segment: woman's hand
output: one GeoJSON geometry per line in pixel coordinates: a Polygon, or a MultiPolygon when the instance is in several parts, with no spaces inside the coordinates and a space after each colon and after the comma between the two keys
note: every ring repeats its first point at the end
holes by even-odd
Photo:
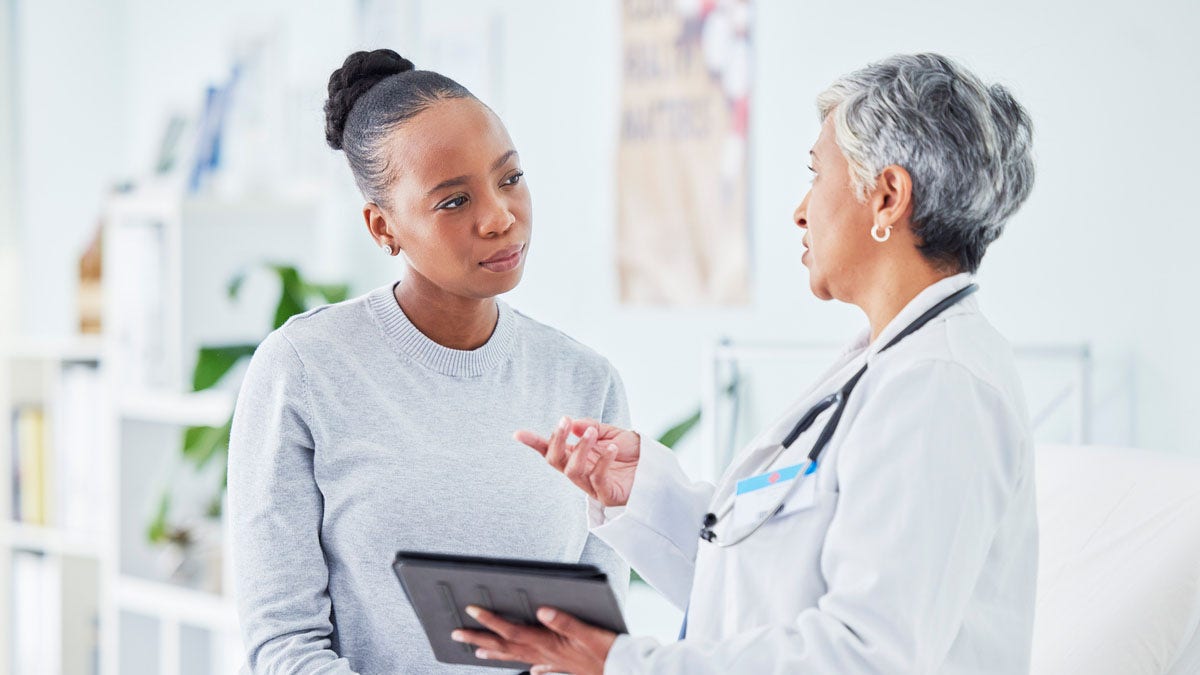
{"type": "Polygon", "coordinates": [[[541,453],[551,466],[562,473],[591,497],[606,507],[627,505],[640,455],[640,437],[634,432],[588,419],[573,420],[564,416],[548,440],[530,431],[517,431],[513,438],[541,453]],[[568,441],[574,433],[580,440],[572,446],[568,441]]]}
{"type": "Polygon", "coordinates": [[[469,615],[493,632],[458,629],[451,634],[453,640],[477,646],[476,657],[485,659],[532,663],[531,675],[543,675],[547,673],[569,673],[575,675],[602,675],[605,661],[617,634],[585,623],[570,615],[547,607],[537,610],[537,618],[546,628],[513,624],[481,608],[470,606],[465,609],[469,615]]]}

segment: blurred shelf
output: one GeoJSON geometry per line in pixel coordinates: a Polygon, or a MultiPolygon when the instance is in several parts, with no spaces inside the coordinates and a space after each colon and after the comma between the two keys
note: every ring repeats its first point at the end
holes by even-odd
{"type": "Polygon", "coordinates": [[[190,393],[145,391],[127,394],[120,397],[118,409],[122,419],[182,426],[220,426],[227,422],[232,411],[236,396],[231,392],[216,390],[190,393]]]}
{"type": "Polygon", "coordinates": [[[188,588],[165,582],[153,581],[122,574],[118,579],[116,586],[116,601],[119,609],[145,616],[207,629],[216,632],[236,631],[237,623],[236,607],[231,599],[212,593],[188,588]]]}
{"type": "Polygon", "coordinates": [[[65,555],[97,559],[100,555],[99,545],[88,537],[80,533],[68,531],[53,527],[46,527],[11,521],[0,525],[0,540],[7,548],[25,550],[54,555],[65,555]]]}
{"type": "Polygon", "coordinates": [[[82,335],[77,337],[54,339],[16,338],[7,340],[0,344],[0,356],[12,359],[70,362],[100,362],[102,354],[102,338],[98,335],[82,335]]]}

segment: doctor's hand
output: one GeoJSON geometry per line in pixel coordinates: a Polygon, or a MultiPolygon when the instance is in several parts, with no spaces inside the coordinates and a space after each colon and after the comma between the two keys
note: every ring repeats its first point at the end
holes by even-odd
{"type": "Polygon", "coordinates": [[[640,437],[634,432],[589,419],[573,420],[565,416],[547,440],[531,431],[519,431],[514,435],[515,439],[542,454],[550,465],[562,473],[591,497],[606,507],[626,505],[632,486],[640,454],[640,437]],[[569,442],[573,434],[580,439],[574,445],[569,442]]]}
{"type": "Polygon", "coordinates": [[[466,608],[468,614],[493,632],[461,629],[450,634],[453,640],[477,646],[476,656],[485,659],[523,662],[533,664],[530,675],[543,675],[547,673],[569,673],[575,675],[602,675],[606,658],[617,635],[611,632],[585,623],[566,613],[543,606],[537,612],[537,618],[545,627],[513,624],[481,608],[470,606],[466,608]]]}

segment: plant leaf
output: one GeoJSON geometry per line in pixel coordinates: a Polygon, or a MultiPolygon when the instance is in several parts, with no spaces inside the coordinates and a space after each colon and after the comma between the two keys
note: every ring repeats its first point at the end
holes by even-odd
{"type": "Polygon", "coordinates": [[[193,391],[201,391],[207,389],[217,384],[242,358],[252,355],[256,349],[256,345],[234,345],[221,347],[203,347],[199,350],[199,354],[193,373],[193,391]]]}
{"type": "Polygon", "coordinates": [[[305,286],[294,266],[277,265],[272,267],[279,276],[281,283],[281,293],[279,302],[276,309],[273,328],[278,329],[290,318],[295,315],[306,311],[305,302],[305,286]]]}
{"type": "Polygon", "coordinates": [[[200,426],[188,428],[185,432],[183,453],[186,459],[195,464],[198,469],[202,468],[217,455],[227,454],[232,422],[232,418],[221,427],[200,426]]]}
{"type": "Polygon", "coordinates": [[[671,448],[696,427],[701,418],[701,410],[697,409],[693,414],[675,425],[662,434],[658,441],[665,446],[671,448]]]}
{"type": "Polygon", "coordinates": [[[241,288],[247,276],[244,271],[236,274],[230,281],[227,287],[228,298],[232,300],[237,300],[241,288]]]}
{"type": "Polygon", "coordinates": [[[170,493],[164,490],[154,517],[148,526],[146,534],[148,541],[152,543],[162,543],[168,539],[168,535],[167,518],[170,506],[170,493]]]}
{"type": "Polygon", "coordinates": [[[327,303],[331,304],[344,301],[348,297],[349,291],[348,285],[344,284],[308,284],[309,295],[318,295],[327,303]]]}

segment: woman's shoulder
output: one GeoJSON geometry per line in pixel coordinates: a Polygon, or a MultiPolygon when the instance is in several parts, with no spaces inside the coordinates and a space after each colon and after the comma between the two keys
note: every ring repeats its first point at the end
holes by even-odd
{"type": "Polygon", "coordinates": [[[520,347],[527,357],[552,359],[556,361],[572,363],[574,367],[592,369],[607,372],[614,370],[610,362],[597,351],[561,330],[533,318],[518,310],[510,308],[517,326],[520,347]]]}
{"type": "Polygon", "coordinates": [[[366,307],[373,292],[339,302],[318,306],[291,316],[264,340],[260,349],[270,343],[285,342],[303,360],[307,354],[319,355],[321,351],[340,345],[344,350],[347,336],[362,335],[370,325],[370,316],[366,307]]]}

